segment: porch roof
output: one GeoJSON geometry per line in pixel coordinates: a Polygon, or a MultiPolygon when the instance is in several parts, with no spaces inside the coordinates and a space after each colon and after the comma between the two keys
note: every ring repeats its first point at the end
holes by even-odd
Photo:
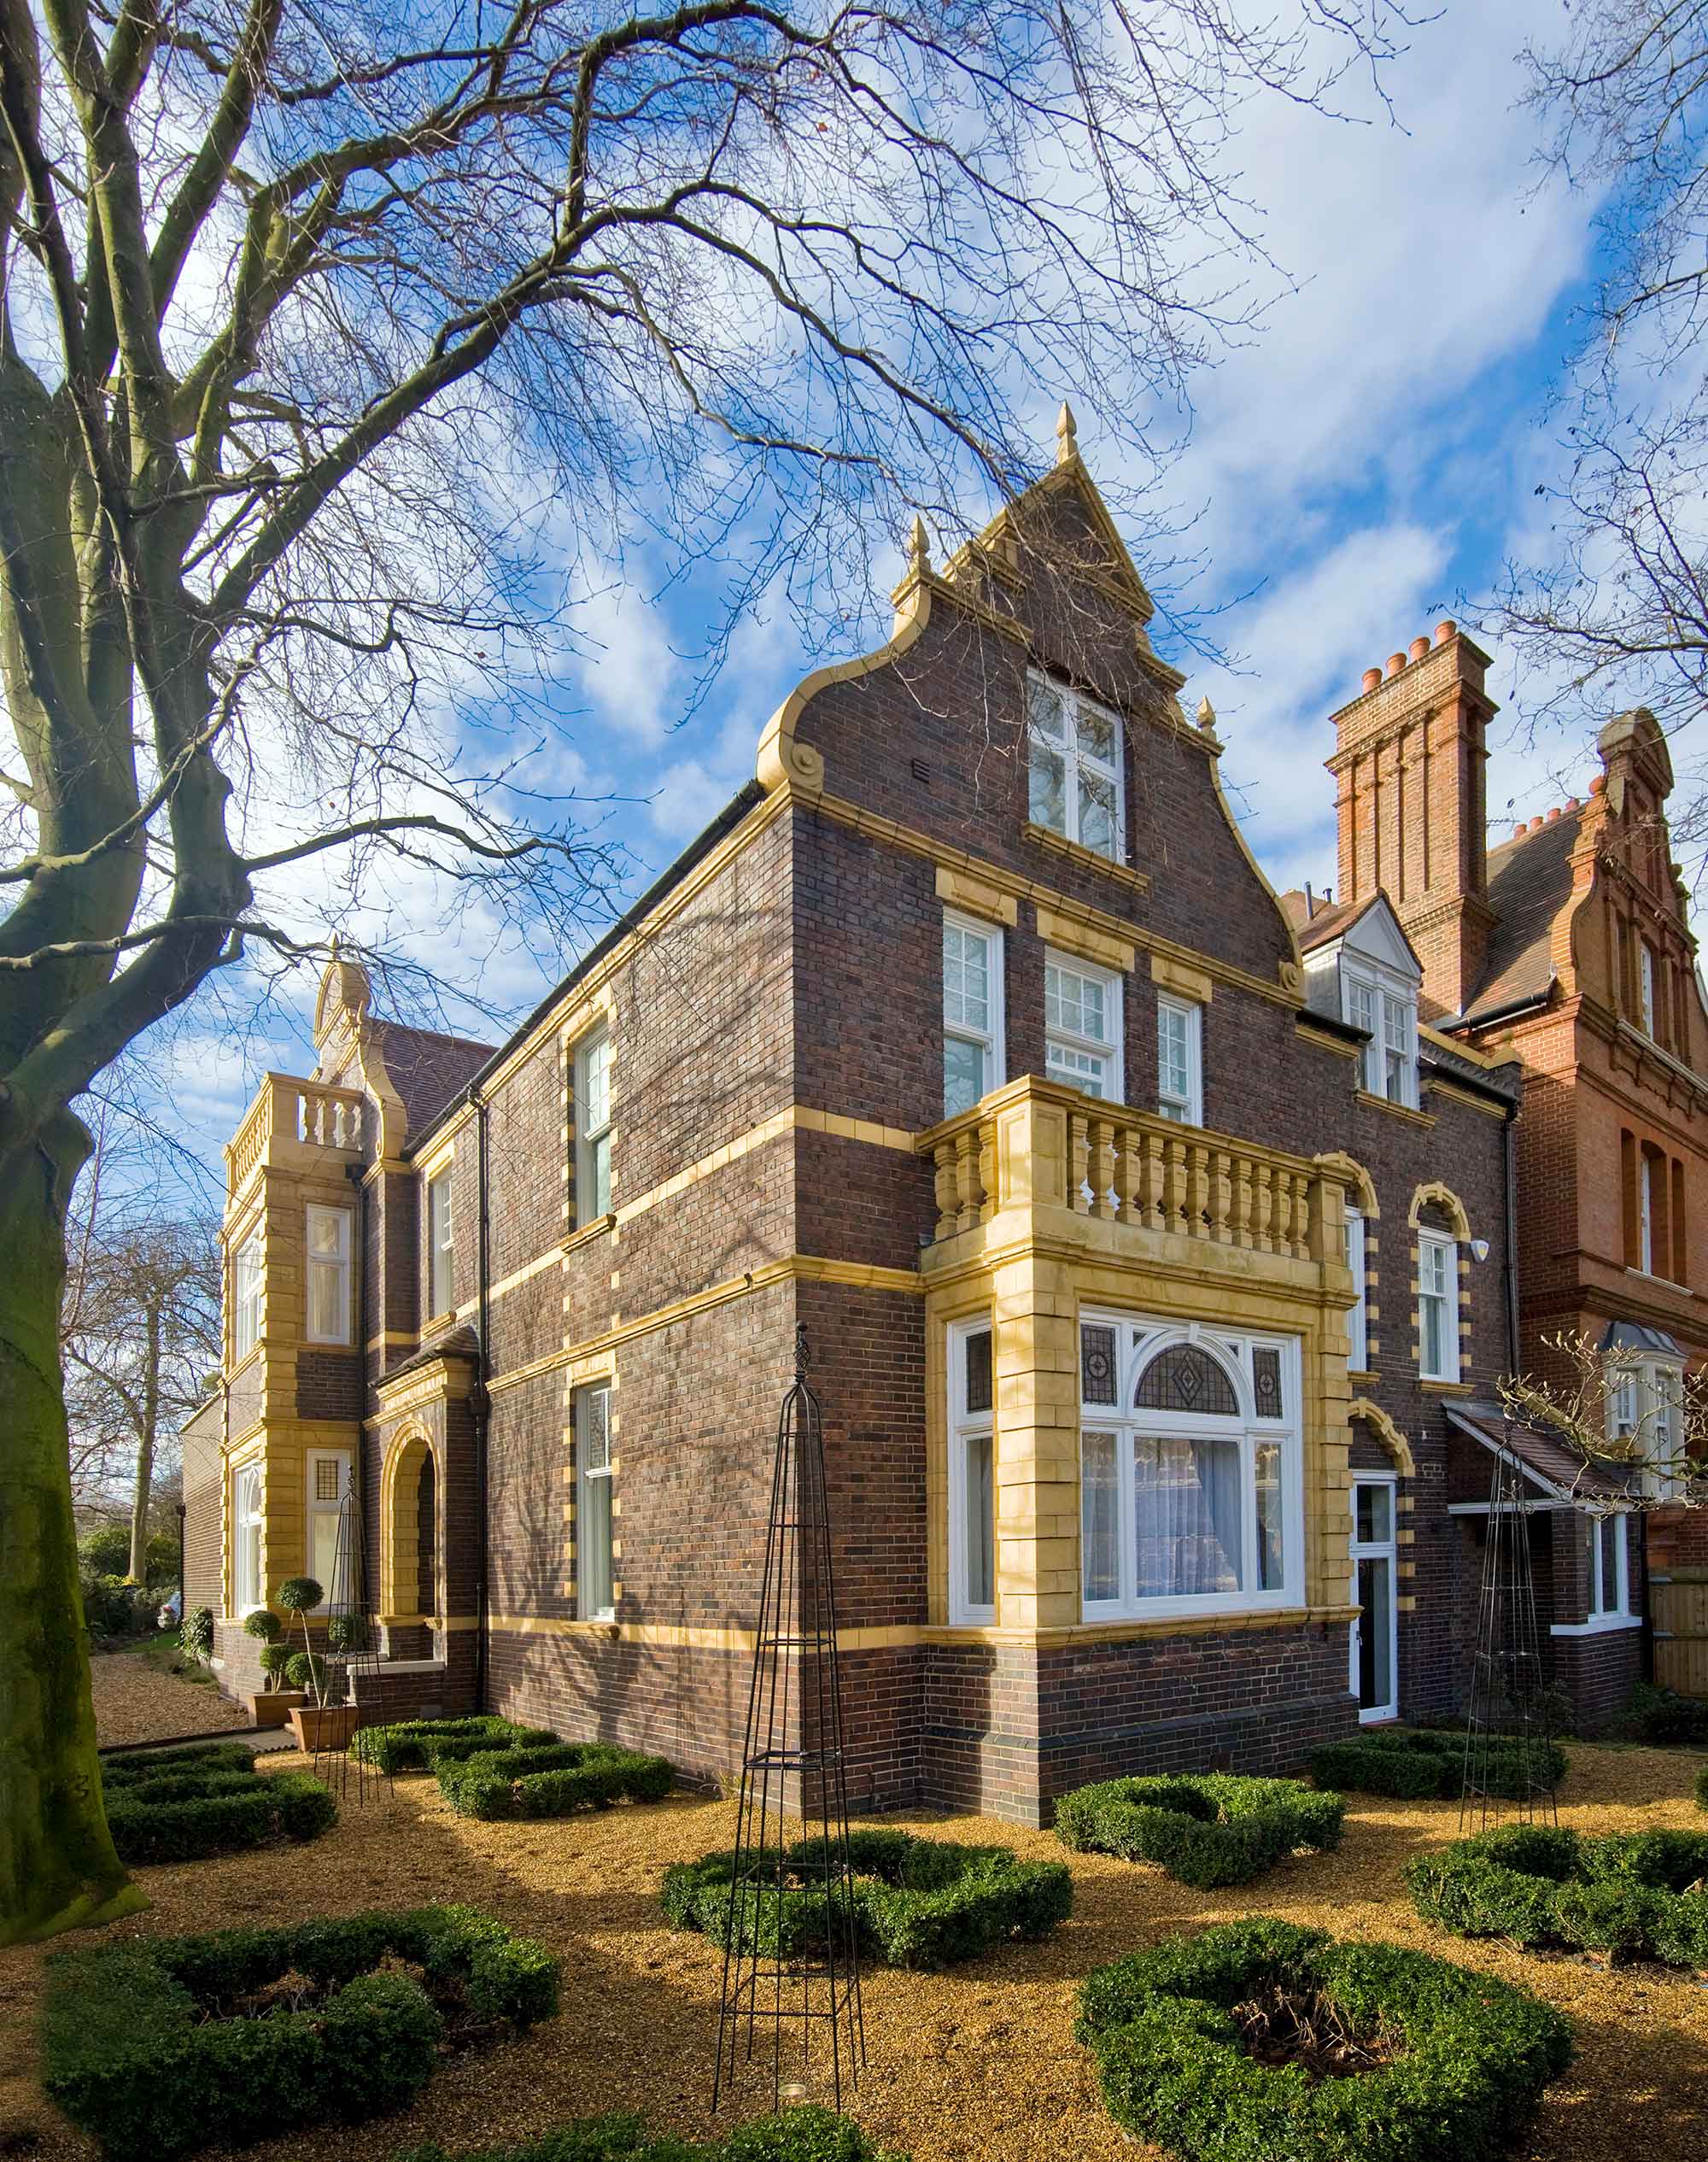
{"type": "Polygon", "coordinates": [[[1629,1503],[1635,1498],[1632,1473],[1586,1462],[1562,1441],[1541,1428],[1512,1420],[1497,1407],[1473,1401],[1447,1406],[1448,1421],[1491,1454],[1515,1462],[1530,1482],[1550,1500],[1588,1505],[1629,1503]]]}

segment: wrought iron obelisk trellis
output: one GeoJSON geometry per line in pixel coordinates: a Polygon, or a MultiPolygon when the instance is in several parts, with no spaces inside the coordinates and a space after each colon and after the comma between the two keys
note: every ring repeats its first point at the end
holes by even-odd
{"type": "Polygon", "coordinates": [[[1532,1568],[1530,1535],[1530,1506],[1524,1491],[1524,1474],[1514,1457],[1498,1453],[1492,1476],[1467,1720],[1459,1821],[1461,1831],[1483,1829],[1507,1813],[1523,1821],[1558,1821],[1552,1745],[1532,1568]],[[1512,1794],[1494,1793],[1494,1784],[1512,1786],[1512,1794]],[[1490,1778],[1497,1757],[1501,1778],[1490,1778]]]}
{"type": "MultiPolygon", "coordinates": [[[[360,1496],[352,1484],[341,1500],[328,1609],[327,1634],[329,1667],[342,1671],[347,1701],[367,1712],[371,1723],[383,1724],[383,1663],[379,1652],[377,1619],[367,1595],[368,1576],[360,1496]]],[[[353,1754],[357,1800],[362,1803],[391,1788],[391,1778],[370,1766],[360,1754],[353,1752],[348,1743],[340,1749],[316,1748],[314,1761],[315,1773],[336,1783],[342,1798],[348,1794],[353,1754]]]]}
{"type": "Polygon", "coordinates": [[[834,1586],[821,1407],[806,1378],[809,1360],[804,1325],[797,1325],[794,1381],[784,1397],[778,1423],[759,1620],[746,1720],[713,2098],[714,2109],[768,2030],[774,2107],[785,2097],[785,2065],[799,2064],[804,2091],[816,2045],[828,2050],[828,2092],[834,2106],[840,2108],[844,2083],[855,2086],[865,2057],[856,1913],[849,1847],[846,1772],[836,1630],[834,1586]]]}

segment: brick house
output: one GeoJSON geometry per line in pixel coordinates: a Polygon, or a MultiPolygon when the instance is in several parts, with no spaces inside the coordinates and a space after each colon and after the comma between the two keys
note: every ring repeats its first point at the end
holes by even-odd
{"type": "Polygon", "coordinates": [[[1369,1718],[1448,1710],[1463,1692],[1464,1551],[1449,1515],[1449,1406],[1489,1400],[1507,1360],[1505,1157],[1517,1069],[1419,1018],[1411,960],[1409,1031],[1392,1067],[1309,978],[1294,925],[1250,855],[1221,791],[1214,714],[1190,720],[1145,629],[1153,608],[1063,419],[1055,469],[938,570],[918,530],[885,647],[807,677],[763,729],[754,780],[507,1041],[488,1051],[377,1019],[361,970],[336,959],[321,988],[313,1076],[269,1075],[228,1152],[231,1293],[226,1374],[190,1438],[191,1597],[215,1608],[224,1685],[253,1685],[243,1609],[321,1552],[342,1480],[361,1480],[394,1706],[488,1707],[659,1750],[702,1779],[728,1772],[740,1743],[777,1404],[802,1320],[825,1415],[855,1803],[944,1803],[1038,1820],[1065,1789],[1123,1769],[1295,1764],[1310,1744],[1369,1718]]]}
{"type": "MultiPolygon", "coordinates": [[[[1522,1063],[1525,1081],[1515,1142],[1519,1365],[1559,1385],[1570,1368],[1556,1345],[1562,1333],[1620,1351],[1629,1371],[1610,1418],[1670,1441],[1680,1373],[1708,1356],[1699,1227],[1708,1190],[1708,1030],[1680,875],[1671,859],[1664,811],[1673,777],[1662,731],[1646,712],[1619,716],[1601,731],[1590,789],[1487,849],[1483,781],[1487,656],[1446,623],[1365,676],[1360,694],[1335,715],[1341,910],[1383,894],[1420,960],[1422,1010],[1454,1042],[1522,1063]]],[[[1623,1708],[1642,1671],[1646,1579],[1708,1561],[1701,1520],[1679,1510],[1619,1515],[1620,1492],[1540,1437],[1518,1435],[1539,1513],[1533,1544],[1556,1678],[1588,1725],[1623,1708]]],[[[1655,1585],[1657,1613],[1670,1600],[1677,1621],[1657,1637],[1657,1674],[1708,1695],[1708,1573],[1691,1591],[1655,1585]]],[[[1487,1468],[1462,1415],[1451,1474],[1456,1508],[1471,1533],[1487,1468]]]]}

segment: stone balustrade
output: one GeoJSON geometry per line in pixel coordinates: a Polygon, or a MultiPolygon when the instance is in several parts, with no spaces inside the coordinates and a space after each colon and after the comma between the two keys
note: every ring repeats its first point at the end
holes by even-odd
{"type": "Polygon", "coordinates": [[[300,1163],[305,1152],[334,1151],[354,1158],[362,1151],[371,1111],[364,1093],[278,1073],[267,1074],[237,1134],[226,1150],[229,1192],[235,1196],[260,1163],[287,1154],[300,1163]]]}

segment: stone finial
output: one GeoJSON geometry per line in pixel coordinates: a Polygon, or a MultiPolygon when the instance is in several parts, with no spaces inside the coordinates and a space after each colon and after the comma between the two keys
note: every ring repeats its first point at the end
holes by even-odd
{"type": "Polygon", "coordinates": [[[1056,431],[1057,441],[1056,462],[1058,466],[1067,464],[1078,455],[1077,436],[1077,425],[1070,406],[1064,401],[1060,410],[1056,431]]]}
{"type": "Polygon", "coordinates": [[[908,552],[910,572],[922,577],[930,570],[930,560],[928,538],[921,516],[916,513],[910,532],[908,552]]]}
{"type": "Polygon", "coordinates": [[[1208,697],[1205,695],[1202,699],[1196,712],[1196,722],[1200,729],[1208,734],[1214,731],[1216,718],[1214,709],[1208,697]]]}

